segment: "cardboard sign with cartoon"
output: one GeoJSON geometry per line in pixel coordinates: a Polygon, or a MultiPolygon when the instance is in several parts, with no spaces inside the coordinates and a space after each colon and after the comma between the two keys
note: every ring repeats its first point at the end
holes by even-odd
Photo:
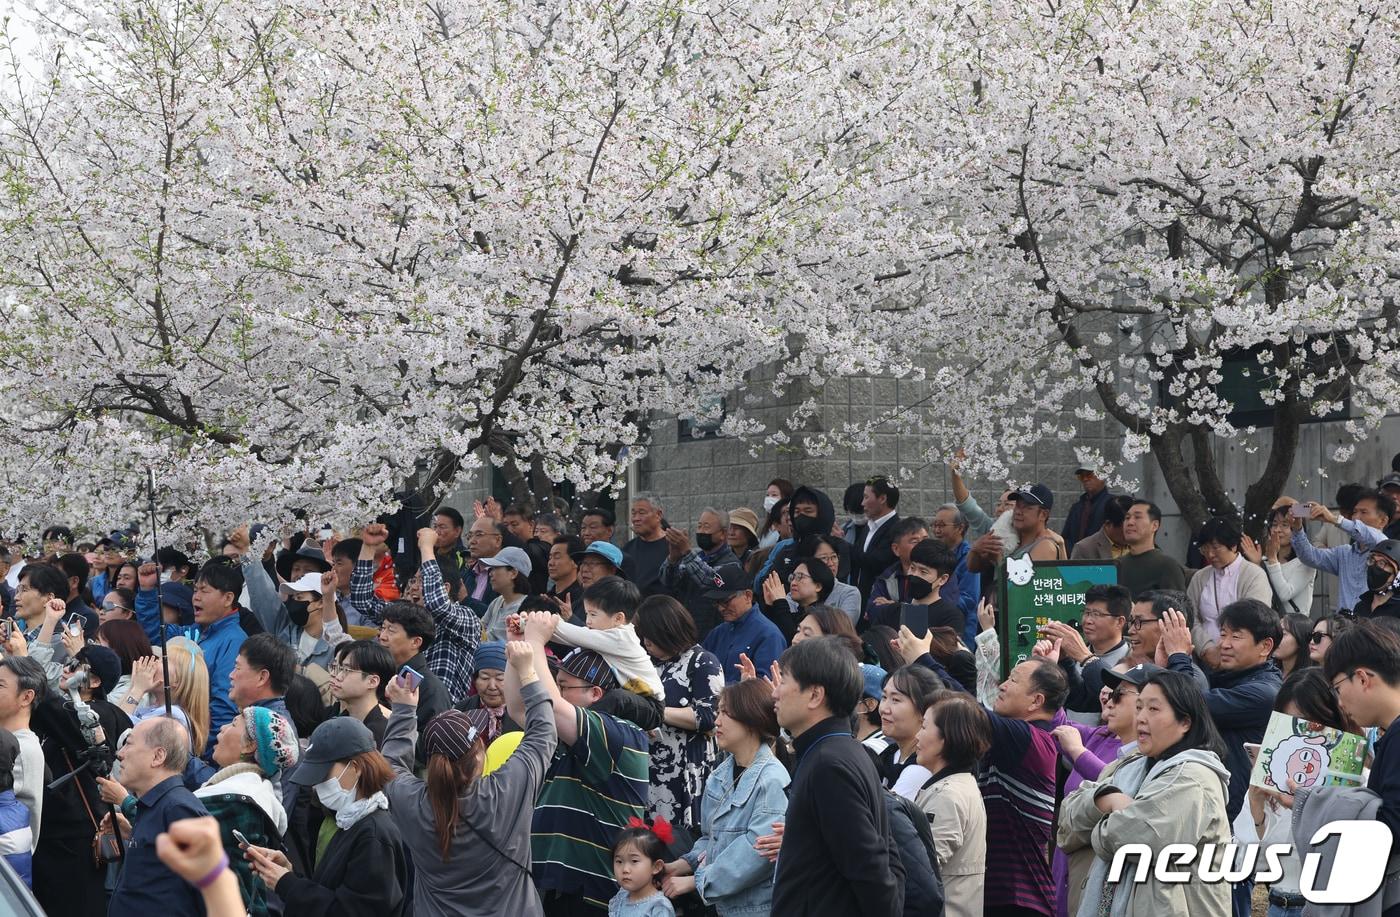
{"type": "Polygon", "coordinates": [[[1363,736],[1348,733],[1276,711],[1271,716],[1251,774],[1251,785],[1288,793],[1290,779],[1297,788],[1309,788],[1321,786],[1360,786],[1367,742],[1363,736]]]}

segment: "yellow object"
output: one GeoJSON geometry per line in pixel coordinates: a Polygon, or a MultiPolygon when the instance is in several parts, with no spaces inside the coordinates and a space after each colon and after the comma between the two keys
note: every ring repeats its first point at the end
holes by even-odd
{"type": "Polygon", "coordinates": [[[520,730],[501,734],[488,748],[482,776],[491,774],[509,759],[521,742],[524,734],[520,730]]]}

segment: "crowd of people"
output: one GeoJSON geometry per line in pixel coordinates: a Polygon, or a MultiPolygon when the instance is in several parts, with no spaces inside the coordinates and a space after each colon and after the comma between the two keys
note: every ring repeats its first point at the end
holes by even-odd
{"type": "Polygon", "coordinates": [[[952,467],[954,498],[927,519],[899,513],[899,487],[883,477],[850,485],[837,506],[821,488],[774,479],[757,508],[704,508],[691,529],[668,522],[660,497],[634,493],[625,543],[609,508],[585,507],[573,518],[485,501],[467,518],[446,505],[426,519],[387,518],[345,533],[302,531],[280,541],[260,526],[237,525],[208,557],[169,548],[142,559],[128,530],[85,539],[62,525],[4,544],[0,668],[0,852],[49,915],[84,915],[653,915],[1244,915],[1265,895],[1271,917],[1301,915],[1301,844],[1269,883],[1114,879],[1109,867],[1121,847],[1292,841],[1293,818],[1361,809],[1393,829],[1400,827],[1400,582],[1400,468],[1371,488],[1347,484],[1332,503],[1281,498],[1256,542],[1232,516],[1207,520],[1181,558],[1156,546],[1162,513],[1148,498],[1111,493],[1091,468],[1076,472],[1083,489],[1054,529],[1055,494],[1042,483],[1004,491],[987,513],[952,467]],[[1368,799],[1251,787],[1252,754],[1275,710],[1368,738],[1368,799]],[[1008,560],[1093,559],[1116,568],[1116,584],[1090,587],[1076,620],[1044,624],[1032,655],[1004,672],[995,608],[1008,560]],[[1332,602],[1315,603],[1320,571],[1332,602]]]}

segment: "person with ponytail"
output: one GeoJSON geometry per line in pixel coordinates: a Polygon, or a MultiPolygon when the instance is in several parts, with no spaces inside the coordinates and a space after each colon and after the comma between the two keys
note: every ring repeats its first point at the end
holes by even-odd
{"type": "Polygon", "coordinates": [[[666,864],[662,889],[669,899],[694,891],[721,916],[767,913],[771,907],[774,873],[773,864],[755,849],[756,839],[773,833],[773,823],[784,821],[787,804],[785,790],[790,778],[780,737],[772,687],[766,679],[752,678],[726,687],[720,696],[714,736],[725,756],[706,782],[702,805],[701,836],[685,856],[666,864]]]}
{"type": "Polygon", "coordinates": [[[463,710],[449,709],[430,719],[423,732],[423,746],[427,759],[425,780],[414,776],[417,693],[396,677],[387,688],[392,709],[382,749],[396,776],[386,789],[391,812],[415,865],[414,917],[462,917],[504,914],[543,917],[544,909],[531,877],[531,826],[535,801],[559,739],[552,704],[560,696],[546,665],[543,642],[515,641],[504,644],[506,697],[519,697],[525,709],[525,735],[517,749],[498,769],[483,777],[487,743],[484,731],[463,710]]]}

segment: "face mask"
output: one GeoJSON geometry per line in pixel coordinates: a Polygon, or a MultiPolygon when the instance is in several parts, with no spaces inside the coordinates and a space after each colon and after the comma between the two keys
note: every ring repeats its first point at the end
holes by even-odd
{"type": "Polygon", "coordinates": [[[1367,584],[1370,591],[1375,592],[1387,591],[1396,578],[1390,572],[1378,565],[1373,564],[1367,566],[1367,584]]]}
{"type": "Polygon", "coordinates": [[[912,600],[917,601],[923,600],[931,595],[933,591],[933,584],[922,578],[911,574],[908,578],[908,588],[909,594],[912,600]]]}
{"type": "Polygon", "coordinates": [[[329,778],[314,787],[318,798],[324,807],[333,812],[337,812],[354,801],[354,790],[343,788],[338,778],[329,778]]]}
{"type": "Polygon", "coordinates": [[[772,509],[778,503],[780,498],[772,496],[766,496],[763,501],[765,513],[771,513],[772,509]]]}
{"type": "Polygon", "coordinates": [[[856,526],[865,525],[868,521],[867,517],[862,513],[850,516],[851,525],[856,526]]]}
{"type": "Polygon", "coordinates": [[[791,526],[794,539],[800,541],[810,535],[818,534],[819,522],[815,517],[796,515],[791,518],[791,526]]]}
{"type": "Polygon", "coordinates": [[[695,538],[696,547],[705,552],[711,551],[715,546],[715,536],[710,533],[696,533],[695,538]]]}
{"type": "Polygon", "coordinates": [[[284,604],[291,620],[296,626],[304,628],[308,620],[309,614],[309,603],[305,601],[301,601],[289,599],[284,602],[284,604]]]}

